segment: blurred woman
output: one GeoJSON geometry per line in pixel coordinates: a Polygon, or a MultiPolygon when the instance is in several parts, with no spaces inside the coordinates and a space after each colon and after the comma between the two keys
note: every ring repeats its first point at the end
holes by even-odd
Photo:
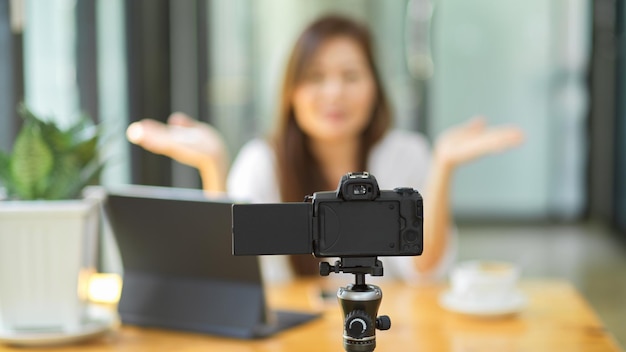
{"type": "MultiPolygon", "coordinates": [[[[392,189],[396,187],[412,187],[420,191],[424,198],[424,248],[422,256],[382,258],[386,276],[402,277],[408,280],[439,277],[453,261],[454,247],[451,243],[451,221],[449,193],[452,176],[457,166],[483,155],[507,149],[520,143],[523,138],[522,132],[516,127],[487,128],[482,119],[472,119],[467,123],[444,132],[437,140],[432,154],[425,138],[417,133],[391,129],[392,113],[374,60],[372,38],[365,26],[348,18],[333,15],[320,18],[307,27],[296,42],[288,62],[280,97],[280,103],[274,132],[269,139],[249,141],[241,150],[228,173],[226,146],[218,132],[209,125],[195,121],[180,113],[173,114],[165,125],[153,120],[143,120],[128,127],[128,140],[154,152],[168,156],[199,169],[206,191],[227,191],[232,198],[258,202],[302,201],[305,196],[318,191],[335,189],[342,175],[354,171],[368,171],[376,177],[381,189],[392,189]]],[[[265,257],[262,264],[265,277],[271,280],[282,280],[294,275],[317,274],[317,262],[310,256],[290,256],[290,266],[283,257],[265,257]]]]}

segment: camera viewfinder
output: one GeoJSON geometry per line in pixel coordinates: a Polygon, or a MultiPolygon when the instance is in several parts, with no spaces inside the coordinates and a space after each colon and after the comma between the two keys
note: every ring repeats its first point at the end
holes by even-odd
{"type": "Polygon", "coordinates": [[[368,193],[368,189],[367,185],[359,184],[358,184],[354,186],[353,190],[353,194],[356,195],[364,195],[368,193]]]}

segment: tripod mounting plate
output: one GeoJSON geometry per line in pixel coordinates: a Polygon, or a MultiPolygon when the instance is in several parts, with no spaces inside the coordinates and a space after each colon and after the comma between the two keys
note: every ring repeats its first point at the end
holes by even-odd
{"type": "Polygon", "coordinates": [[[337,273],[344,272],[342,273],[363,274],[369,274],[373,276],[383,276],[383,267],[382,262],[375,257],[343,257],[335,262],[335,265],[331,265],[326,262],[320,262],[320,276],[327,276],[332,272],[337,273]]]}

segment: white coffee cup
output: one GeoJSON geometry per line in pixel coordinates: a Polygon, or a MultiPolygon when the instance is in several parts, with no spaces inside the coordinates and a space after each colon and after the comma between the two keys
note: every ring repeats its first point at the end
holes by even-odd
{"type": "Polygon", "coordinates": [[[515,264],[501,261],[474,260],[460,263],[453,268],[450,277],[451,290],[457,299],[461,300],[468,303],[497,304],[505,301],[511,297],[515,292],[520,274],[520,270],[515,264]]]}

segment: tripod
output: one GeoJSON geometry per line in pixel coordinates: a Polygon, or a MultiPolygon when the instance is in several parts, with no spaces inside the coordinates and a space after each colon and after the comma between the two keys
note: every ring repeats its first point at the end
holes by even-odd
{"type": "Polygon", "coordinates": [[[383,272],[382,262],[375,257],[361,257],[357,258],[341,258],[332,265],[326,262],[320,262],[320,275],[327,276],[332,272],[337,273],[341,272],[355,274],[355,283],[338,289],[337,296],[342,308],[344,320],[343,337],[343,345],[346,352],[370,352],[375,350],[376,342],[375,329],[388,330],[391,326],[390,318],[384,315],[377,318],[378,311],[382,298],[382,291],[378,286],[365,284],[365,275],[382,276],[383,272]]]}

